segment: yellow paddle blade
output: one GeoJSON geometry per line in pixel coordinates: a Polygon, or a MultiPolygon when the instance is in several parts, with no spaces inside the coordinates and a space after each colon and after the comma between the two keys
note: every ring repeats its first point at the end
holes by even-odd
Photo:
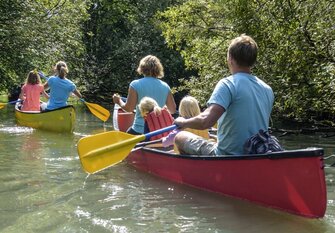
{"type": "Polygon", "coordinates": [[[145,139],[145,135],[133,135],[122,132],[116,131],[110,131],[85,137],[81,138],[78,142],[77,148],[81,163],[85,171],[89,173],[94,173],[116,164],[124,160],[137,143],[145,139]]]}
{"type": "Polygon", "coordinates": [[[4,108],[7,103],[0,103],[0,109],[4,108]]]}
{"type": "Polygon", "coordinates": [[[94,115],[101,120],[105,122],[106,121],[107,121],[110,116],[110,111],[97,104],[91,103],[84,101],[84,102],[91,112],[94,115]]]}

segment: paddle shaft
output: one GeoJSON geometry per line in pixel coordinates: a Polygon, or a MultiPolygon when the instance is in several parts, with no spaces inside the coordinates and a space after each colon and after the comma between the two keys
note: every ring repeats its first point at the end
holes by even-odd
{"type": "Polygon", "coordinates": [[[4,108],[6,105],[10,104],[14,104],[18,102],[21,102],[21,100],[14,100],[16,101],[11,101],[7,103],[0,103],[0,109],[4,108]]]}
{"type": "Polygon", "coordinates": [[[111,150],[116,150],[120,148],[128,146],[133,144],[133,147],[139,142],[141,141],[150,139],[152,137],[174,129],[178,127],[176,125],[172,125],[152,132],[150,132],[144,135],[139,135],[125,141],[118,142],[111,145],[110,145],[92,150],[83,156],[83,157],[96,156],[107,152],[111,150]]]}
{"type": "Polygon", "coordinates": [[[143,147],[149,145],[155,144],[157,143],[161,143],[162,141],[162,139],[156,139],[156,140],[141,142],[136,144],[135,148],[138,148],[143,147]]]}
{"type": "Polygon", "coordinates": [[[14,100],[16,101],[12,101],[8,102],[8,104],[12,104],[23,101],[21,100],[14,100]]]}
{"type": "Polygon", "coordinates": [[[98,148],[89,152],[83,156],[83,158],[88,157],[97,156],[101,154],[105,153],[112,150],[116,150],[123,147],[133,144],[135,145],[137,142],[142,141],[146,138],[145,137],[144,135],[142,135],[129,139],[125,141],[118,142],[104,147],[98,148]]]}
{"type": "Polygon", "coordinates": [[[170,125],[172,126],[165,127],[165,128],[150,132],[146,134],[145,135],[145,139],[148,140],[152,137],[163,133],[169,131],[173,130],[177,128],[177,125],[170,125]]]}

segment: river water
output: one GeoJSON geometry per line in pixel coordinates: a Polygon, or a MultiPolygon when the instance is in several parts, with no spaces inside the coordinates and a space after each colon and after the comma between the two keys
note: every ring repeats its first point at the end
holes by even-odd
{"type": "MultiPolygon", "coordinates": [[[[326,171],[328,202],[326,216],[321,219],[309,219],[258,206],[250,203],[199,190],[167,181],[143,172],[138,171],[124,163],[119,164],[93,175],[89,175],[83,171],[77,152],[76,145],[79,139],[84,136],[101,132],[112,129],[112,119],[108,120],[105,124],[95,117],[82,106],[77,107],[77,123],[73,134],[63,134],[34,130],[30,128],[16,126],[13,107],[8,106],[0,112],[0,216],[0,232],[116,232],[120,233],[141,232],[149,233],[166,232],[177,232],[258,233],[262,232],[281,233],[317,233],[322,232],[335,233],[335,167],[326,167],[326,171]]],[[[335,137],[324,137],[324,135],[288,135],[279,139],[286,149],[295,149],[309,147],[324,147],[326,156],[335,154],[335,137]]]]}

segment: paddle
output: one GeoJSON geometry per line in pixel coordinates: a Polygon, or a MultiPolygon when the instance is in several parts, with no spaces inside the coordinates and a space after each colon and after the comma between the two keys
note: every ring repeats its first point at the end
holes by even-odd
{"type": "Polygon", "coordinates": [[[97,104],[87,102],[83,99],[79,99],[87,106],[91,113],[101,120],[105,122],[107,121],[110,116],[110,111],[97,104]]]}
{"type": "Polygon", "coordinates": [[[16,101],[11,101],[7,103],[0,103],[0,109],[4,108],[6,105],[10,104],[14,104],[21,101],[22,100],[14,100],[16,101]]]}
{"type": "Polygon", "coordinates": [[[136,145],[139,142],[150,139],[152,137],[177,128],[177,125],[172,125],[165,128],[161,129],[142,135],[133,135],[118,131],[111,131],[93,135],[81,138],[78,142],[77,148],[81,163],[85,171],[89,173],[94,173],[116,164],[120,162],[126,158],[130,152],[136,145]]]}
{"type": "Polygon", "coordinates": [[[142,142],[136,144],[135,147],[136,149],[141,148],[145,146],[155,144],[160,144],[161,146],[162,138],[159,139],[154,140],[150,141],[146,141],[142,142]]]}

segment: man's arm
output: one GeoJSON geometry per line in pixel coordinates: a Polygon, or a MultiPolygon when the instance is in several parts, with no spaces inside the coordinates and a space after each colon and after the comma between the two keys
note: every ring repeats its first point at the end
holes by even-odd
{"type": "Polygon", "coordinates": [[[215,124],[221,116],[225,111],[225,109],[221,106],[217,104],[211,104],[206,110],[197,116],[192,118],[187,119],[180,117],[179,117],[174,121],[174,125],[175,124],[182,128],[189,128],[203,130],[203,129],[207,129],[215,125],[215,124]]]}

